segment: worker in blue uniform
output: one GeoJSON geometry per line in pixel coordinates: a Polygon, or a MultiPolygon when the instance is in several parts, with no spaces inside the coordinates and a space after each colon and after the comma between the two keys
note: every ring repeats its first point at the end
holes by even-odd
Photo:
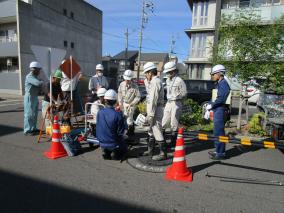
{"type": "Polygon", "coordinates": [[[101,109],[97,114],[96,129],[96,136],[99,142],[103,152],[103,159],[110,159],[117,160],[122,158],[126,152],[127,148],[125,143],[123,139],[124,133],[126,129],[126,125],[123,116],[122,112],[116,111],[114,107],[117,101],[117,93],[111,89],[106,92],[104,97],[105,101],[105,108],[101,109]]]}
{"type": "MultiPolygon", "coordinates": [[[[217,82],[216,88],[217,90],[217,97],[215,101],[210,104],[209,103],[205,110],[213,110],[213,120],[214,126],[213,133],[214,131],[214,136],[224,136],[225,134],[225,128],[226,116],[228,113],[228,106],[226,105],[226,101],[228,97],[230,92],[230,88],[228,83],[224,78],[226,71],[225,67],[222,65],[217,65],[212,68],[211,76],[212,80],[217,82]]],[[[217,139],[215,142],[215,152],[211,151],[209,152],[210,158],[214,160],[218,160],[225,159],[225,143],[219,142],[217,139]]]]}
{"type": "Polygon", "coordinates": [[[24,107],[24,134],[27,135],[35,135],[35,134],[40,131],[36,128],[38,111],[38,96],[41,90],[41,87],[43,83],[38,77],[40,73],[41,67],[39,63],[34,61],[30,63],[30,72],[26,77],[25,82],[25,86],[24,107]]]}

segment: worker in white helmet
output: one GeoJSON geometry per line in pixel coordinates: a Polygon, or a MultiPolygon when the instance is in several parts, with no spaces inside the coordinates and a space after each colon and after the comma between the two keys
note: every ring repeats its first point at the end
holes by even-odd
{"type": "Polygon", "coordinates": [[[177,136],[177,131],[180,117],[182,109],[182,99],[186,97],[187,91],[186,86],[184,82],[178,75],[178,71],[176,65],[176,63],[172,62],[168,62],[164,65],[164,69],[163,73],[166,74],[167,78],[166,82],[167,96],[167,102],[165,106],[162,124],[163,129],[165,129],[168,124],[170,124],[171,132],[171,141],[170,146],[174,148],[177,136]]]}
{"type": "Polygon", "coordinates": [[[90,78],[89,83],[89,89],[92,93],[93,95],[93,99],[94,101],[97,97],[97,92],[99,88],[105,88],[107,91],[109,87],[109,84],[107,79],[103,74],[104,68],[102,64],[97,64],[96,67],[96,74],[90,78]]]}
{"type": "Polygon", "coordinates": [[[115,111],[115,105],[117,102],[117,93],[111,89],[106,92],[104,96],[105,102],[105,108],[99,110],[97,115],[96,134],[97,139],[98,139],[103,152],[103,159],[112,159],[117,160],[122,158],[126,152],[127,148],[123,138],[126,127],[122,112],[115,111]]]}
{"type": "Polygon", "coordinates": [[[120,83],[118,90],[118,103],[120,108],[123,112],[127,122],[128,128],[127,135],[129,136],[133,136],[134,134],[134,122],[133,117],[135,109],[141,98],[140,92],[138,87],[137,84],[132,81],[133,76],[133,72],[130,70],[126,70],[123,75],[124,81],[120,83]]]}
{"type": "Polygon", "coordinates": [[[43,85],[43,81],[41,81],[38,77],[40,73],[41,67],[41,65],[37,62],[35,61],[30,63],[29,67],[30,69],[30,73],[26,76],[25,81],[25,86],[24,107],[24,134],[27,135],[34,135],[40,131],[36,128],[37,121],[38,111],[38,97],[41,90],[41,86],[43,85]]]}
{"type": "Polygon", "coordinates": [[[91,113],[93,116],[93,118],[95,121],[96,124],[96,119],[98,111],[103,108],[104,108],[105,105],[104,96],[107,90],[104,88],[100,88],[99,90],[98,88],[97,95],[99,99],[94,102],[93,103],[91,106],[91,113]]]}
{"type": "MultiPolygon", "coordinates": [[[[214,128],[213,130],[214,136],[225,136],[225,127],[226,117],[225,117],[228,111],[228,107],[226,104],[227,97],[228,97],[230,92],[230,88],[228,83],[224,78],[226,71],[225,67],[222,65],[217,65],[212,68],[211,76],[212,80],[217,82],[216,89],[218,90],[217,92],[217,96],[216,100],[212,103],[207,105],[206,110],[213,110],[213,118],[214,128]]],[[[225,158],[225,143],[219,142],[219,140],[215,140],[215,151],[210,151],[209,154],[210,158],[214,160],[221,160],[225,158]]]]}
{"type": "Polygon", "coordinates": [[[166,146],[162,130],[163,105],[164,103],[164,92],[161,80],[159,78],[157,75],[157,68],[155,64],[151,62],[147,62],[144,66],[144,70],[143,72],[149,83],[147,91],[148,92],[147,101],[147,117],[146,119],[150,126],[149,132],[148,133],[150,137],[148,141],[148,151],[143,154],[149,155],[153,155],[155,144],[155,140],[159,144],[160,152],[158,155],[152,157],[152,160],[158,161],[161,160],[165,160],[167,157],[166,146]]]}

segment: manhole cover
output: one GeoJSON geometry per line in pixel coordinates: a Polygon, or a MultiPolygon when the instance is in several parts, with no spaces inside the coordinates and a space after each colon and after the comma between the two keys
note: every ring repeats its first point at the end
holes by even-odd
{"type": "Polygon", "coordinates": [[[172,164],[172,155],[173,154],[169,153],[168,159],[161,161],[153,161],[150,156],[138,156],[135,158],[129,158],[127,159],[127,163],[136,169],[147,172],[159,173],[163,173],[167,170],[165,169],[172,164]]]}

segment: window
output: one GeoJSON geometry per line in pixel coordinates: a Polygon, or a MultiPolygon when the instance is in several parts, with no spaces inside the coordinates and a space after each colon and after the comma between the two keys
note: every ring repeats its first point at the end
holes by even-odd
{"type": "Polygon", "coordinates": [[[67,16],[67,10],[65,9],[63,9],[63,12],[64,16],[67,16]]]}
{"type": "Polygon", "coordinates": [[[189,73],[189,78],[194,79],[203,79],[205,66],[204,64],[191,64],[190,75],[189,73]]]}
{"type": "Polygon", "coordinates": [[[68,48],[66,47],[68,47],[68,42],[66,41],[64,41],[64,47],[68,48]]]}
{"type": "Polygon", "coordinates": [[[72,11],[70,14],[71,19],[74,19],[74,13],[72,11]]]}
{"type": "Polygon", "coordinates": [[[205,33],[194,33],[196,34],[192,34],[191,41],[191,57],[206,57],[206,46],[207,34],[205,33]]]}
{"type": "Polygon", "coordinates": [[[204,0],[202,1],[194,2],[193,5],[193,26],[200,26],[207,25],[208,19],[208,14],[209,0],[204,0]]]}
{"type": "Polygon", "coordinates": [[[71,48],[74,49],[74,42],[71,42],[71,48]]]}

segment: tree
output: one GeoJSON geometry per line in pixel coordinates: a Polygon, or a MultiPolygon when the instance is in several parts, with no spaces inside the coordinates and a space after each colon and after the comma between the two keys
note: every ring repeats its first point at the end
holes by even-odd
{"type": "Polygon", "coordinates": [[[218,39],[218,43],[213,46],[213,51],[212,64],[224,64],[228,70],[230,75],[237,75],[240,80],[246,81],[249,77],[256,76],[266,77],[266,81],[263,86],[268,89],[269,85],[273,84],[274,89],[284,92],[284,44],[284,15],[270,23],[262,21],[260,16],[257,15],[256,10],[252,9],[240,9],[233,15],[222,15],[221,22],[217,30],[218,39]]]}

